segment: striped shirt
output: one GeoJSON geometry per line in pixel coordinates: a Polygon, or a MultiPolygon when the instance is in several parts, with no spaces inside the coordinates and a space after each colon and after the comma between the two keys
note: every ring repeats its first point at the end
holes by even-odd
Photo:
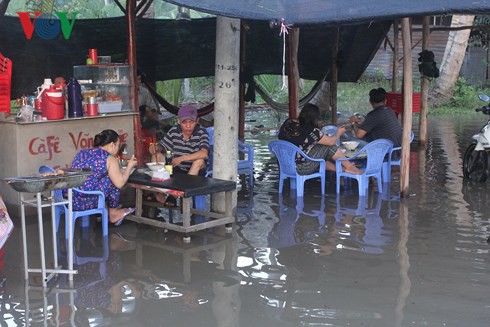
{"type": "MultiPolygon", "coordinates": [[[[174,125],[159,143],[167,150],[171,150],[174,157],[178,157],[196,152],[202,149],[206,149],[209,153],[209,137],[206,129],[197,124],[188,141],[185,141],[180,125],[174,125]]],[[[180,170],[188,171],[191,167],[193,161],[184,161],[179,166],[180,170]]]]}

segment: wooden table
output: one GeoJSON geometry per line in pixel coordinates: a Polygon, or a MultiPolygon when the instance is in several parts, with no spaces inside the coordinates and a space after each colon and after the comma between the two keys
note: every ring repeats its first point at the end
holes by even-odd
{"type": "Polygon", "coordinates": [[[190,238],[189,233],[217,226],[224,225],[231,231],[231,224],[235,222],[235,216],[233,216],[232,199],[232,194],[236,189],[236,182],[217,179],[213,178],[180,174],[173,175],[170,179],[163,181],[155,181],[148,175],[136,170],[130,177],[128,181],[128,185],[136,189],[136,210],[134,215],[128,215],[127,219],[136,222],[150,225],[184,233],[184,241],[189,242],[190,238]],[[182,224],[153,219],[142,216],[143,198],[143,190],[163,193],[167,193],[168,190],[181,191],[182,197],[182,224]],[[195,209],[191,207],[191,201],[193,196],[200,196],[215,193],[224,193],[225,203],[225,208],[224,212],[213,211],[212,207],[209,211],[195,209]],[[202,222],[191,224],[191,214],[196,214],[211,218],[202,222]]]}

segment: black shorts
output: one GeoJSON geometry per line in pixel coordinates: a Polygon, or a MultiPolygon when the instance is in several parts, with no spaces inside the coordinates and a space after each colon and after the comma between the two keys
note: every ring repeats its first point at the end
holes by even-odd
{"type": "MultiPolygon", "coordinates": [[[[173,167],[172,175],[173,174],[188,174],[188,170],[184,170],[178,167],[173,167]]],[[[198,175],[203,177],[205,176],[207,172],[207,168],[200,170],[198,175]]]]}

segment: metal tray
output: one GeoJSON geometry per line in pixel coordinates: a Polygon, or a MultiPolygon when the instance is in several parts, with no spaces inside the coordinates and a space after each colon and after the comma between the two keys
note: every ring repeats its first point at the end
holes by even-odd
{"type": "Polygon", "coordinates": [[[35,193],[54,190],[77,187],[83,184],[86,179],[92,172],[86,172],[78,171],[76,172],[67,172],[63,175],[45,176],[38,175],[34,176],[3,178],[2,179],[15,190],[19,192],[35,193]]]}

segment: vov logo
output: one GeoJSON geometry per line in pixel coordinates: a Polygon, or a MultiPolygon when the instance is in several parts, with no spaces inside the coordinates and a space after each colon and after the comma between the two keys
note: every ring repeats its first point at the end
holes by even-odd
{"type": "Polygon", "coordinates": [[[31,39],[34,32],[41,38],[45,40],[50,40],[57,37],[61,31],[65,39],[69,39],[77,16],[78,12],[71,13],[71,21],[67,18],[69,13],[66,12],[44,13],[38,12],[17,12],[27,40],[31,39]],[[31,13],[34,17],[31,21],[31,13]]]}

